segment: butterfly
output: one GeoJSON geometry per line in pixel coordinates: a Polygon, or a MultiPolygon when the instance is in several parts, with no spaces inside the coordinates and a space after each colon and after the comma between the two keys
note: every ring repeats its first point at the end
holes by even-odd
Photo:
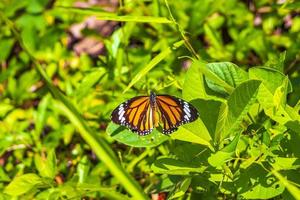
{"type": "Polygon", "coordinates": [[[157,95],[152,91],[149,96],[138,96],[128,100],[128,101],[122,103],[117,107],[113,111],[111,115],[112,121],[117,124],[128,127],[132,132],[136,132],[139,135],[146,135],[151,133],[153,129],[161,125],[163,134],[169,134],[177,130],[180,125],[188,123],[194,121],[198,118],[199,114],[195,107],[190,104],[182,99],[173,96],[167,95],[157,95]]]}

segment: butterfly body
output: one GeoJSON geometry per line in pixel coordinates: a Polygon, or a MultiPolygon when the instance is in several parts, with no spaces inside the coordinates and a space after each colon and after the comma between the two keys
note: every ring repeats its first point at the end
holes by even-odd
{"type": "Polygon", "coordinates": [[[140,135],[146,135],[152,132],[153,129],[157,127],[161,124],[164,134],[169,134],[177,130],[177,127],[183,124],[188,123],[194,121],[198,118],[198,113],[196,109],[189,103],[179,98],[168,95],[157,95],[153,92],[151,92],[150,96],[141,96],[135,97],[119,105],[112,113],[111,118],[114,123],[124,126],[128,127],[131,131],[136,132],[140,135]]]}

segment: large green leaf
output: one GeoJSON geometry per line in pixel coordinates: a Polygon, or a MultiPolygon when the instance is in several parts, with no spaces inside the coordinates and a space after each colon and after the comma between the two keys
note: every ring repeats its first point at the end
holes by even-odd
{"type": "MultiPolygon", "coordinates": [[[[217,73],[214,71],[213,71],[208,67],[206,66],[209,65],[205,63],[197,60],[193,60],[198,67],[200,72],[204,75],[207,81],[208,79],[213,83],[223,88],[226,92],[230,94],[235,89],[230,84],[226,82],[228,80],[224,79],[222,78],[225,78],[220,75],[223,74],[222,69],[221,72],[222,72],[221,74],[217,73]]],[[[228,73],[225,68],[224,72],[227,73],[228,73]]],[[[223,66],[222,63],[221,66],[223,66]]],[[[219,65],[216,66],[219,67],[219,65]]]]}
{"type": "Polygon", "coordinates": [[[160,144],[169,139],[170,138],[166,135],[162,134],[162,133],[155,129],[151,132],[151,134],[144,136],[140,136],[136,133],[134,133],[125,127],[121,126],[118,125],[111,122],[108,126],[106,131],[112,138],[122,143],[135,147],[154,147],[160,144]]]}
{"type": "MultiPolygon", "coordinates": [[[[200,72],[199,63],[201,61],[193,61],[185,76],[185,80],[184,82],[182,94],[183,94],[183,98],[188,101],[195,99],[210,99],[205,90],[203,74],[200,72]]],[[[205,65],[205,63],[201,63],[204,65],[205,65]]]]}
{"type": "Polygon", "coordinates": [[[224,99],[220,98],[219,97],[207,94],[205,86],[206,84],[204,77],[205,74],[207,80],[208,77],[210,79],[208,80],[213,80],[213,83],[216,84],[224,86],[226,89],[226,91],[230,91],[230,92],[234,89],[215,74],[210,71],[207,66],[211,64],[206,64],[205,62],[197,60],[192,60],[192,64],[186,74],[182,92],[183,94],[184,99],[189,101],[195,99],[202,99],[219,101],[224,102],[224,99]]]}
{"type": "MultiPolygon", "coordinates": [[[[204,124],[207,130],[210,135],[209,139],[214,138],[217,132],[220,131],[218,126],[220,126],[224,120],[222,119],[222,115],[224,115],[223,110],[224,103],[220,101],[212,100],[193,99],[191,102],[197,109],[200,115],[200,118],[204,124]]],[[[207,134],[204,132],[206,134],[201,133],[200,135],[203,137],[207,134]]],[[[203,129],[199,129],[197,130],[202,130],[203,133],[203,129]]]]}
{"type": "Polygon", "coordinates": [[[231,134],[237,133],[241,131],[242,130],[241,123],[247,114],[249,110],[251,105],[255,102],[258,90],[261,83],[261,81],[255,80],[249,80],[239,85],[233,92],[229,97],[228,102],[228,111],[224,128],[224,132],[219,135],[215,135],[217,136],[216,140],[219,141],[231,134]]]}
{"type": "MultiPolygon", "coordinates": [[[[282,85],[282,83],[286,77],[285,75],[280,72],[276,70],[271,68],[259,67],[249,68],[249,75],[250,79],[254,79],[261,80],[264,86],[273,94],[274,94],[276,89],[280,86],[282,85]]],[[[288,93],[292,91],[291,84],[289,81],[288,86],[287,93],[288,93]]]]}
{"type": "Polygon", "coordinates": [[[212,140],[208,131],[203,122],[199,119],[195,121],[191,123],[184,125],[178,129],[179,130],[175,132],[170,135],[172,139],[176,139],[179,140],[184,141],[201,144],[207,146],[212,149],[214,148],[210,144],[212,140]]]}
{"type": "Polygon", "coordinates": [[[241,194],[241,196],[245,198],[246,199],[270,199],[279,195],[282,194],[282,193],[285,189],[284,185],[283,185],[278,182],[273,182],[273,184],[271,179],[270,182],[271,183],[259,183],[253,187],[248,191],[241,194]]]}
{"type": "MultiPolygon", "coordinates": [[[[245,71],[234,64],[229,62],[220,62],[218,63],[209,63],[206,65],[209,70],[229,85],[235,88],[243,82],[247,80],[248,80],[248,75],[245,71]]],[[[224,90],[223,85],[220,85],[213,81],[208,78],[206,78],[206,82],[207,82],[209,88],[216,92],[221,93],[226,93],[225,88],[224,90]]]]}

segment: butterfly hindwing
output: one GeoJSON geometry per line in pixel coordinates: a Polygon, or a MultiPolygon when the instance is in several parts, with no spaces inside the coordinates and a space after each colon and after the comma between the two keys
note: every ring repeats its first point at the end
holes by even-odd
{"type": "Polygon", "coordinates": [[[179,98],[167,95],[161,95],[157,96],[157,106],[159,110],[160,114],[160,120],[163,126],[163,133],[165,134],[169,134],[177,130],[177,127],[183,124],[188,123],[194,121],[198,118],[198,111],[189,103],[179,98]]]}

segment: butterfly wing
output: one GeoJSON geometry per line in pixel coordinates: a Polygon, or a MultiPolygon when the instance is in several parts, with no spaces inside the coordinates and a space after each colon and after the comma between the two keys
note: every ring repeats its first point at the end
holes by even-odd
{"type": "Polygon", "coordinates": [[[194,121],[198,118],[199,115],[197,109],[189,103],[179,98],[167,95],[158,95],[156,101],[157,105],[160,115],[160,122],[162,123],[163,127],[163,133],[165,134],[169,134],[177,130],[177,127],[183,124],[185,124],[194,121]]]}
{"type": "Polygon", "coordinates": [[[146,135],[150,133],[153,129],[153,111],[150,105],[150,100],[148,96],[139,96],[131,99],[119,105],[112,113],[111,118],[114,123],[119,124],[125,126],[127,126],[131,131],[136,132],[140,135],[146,135]]]}

